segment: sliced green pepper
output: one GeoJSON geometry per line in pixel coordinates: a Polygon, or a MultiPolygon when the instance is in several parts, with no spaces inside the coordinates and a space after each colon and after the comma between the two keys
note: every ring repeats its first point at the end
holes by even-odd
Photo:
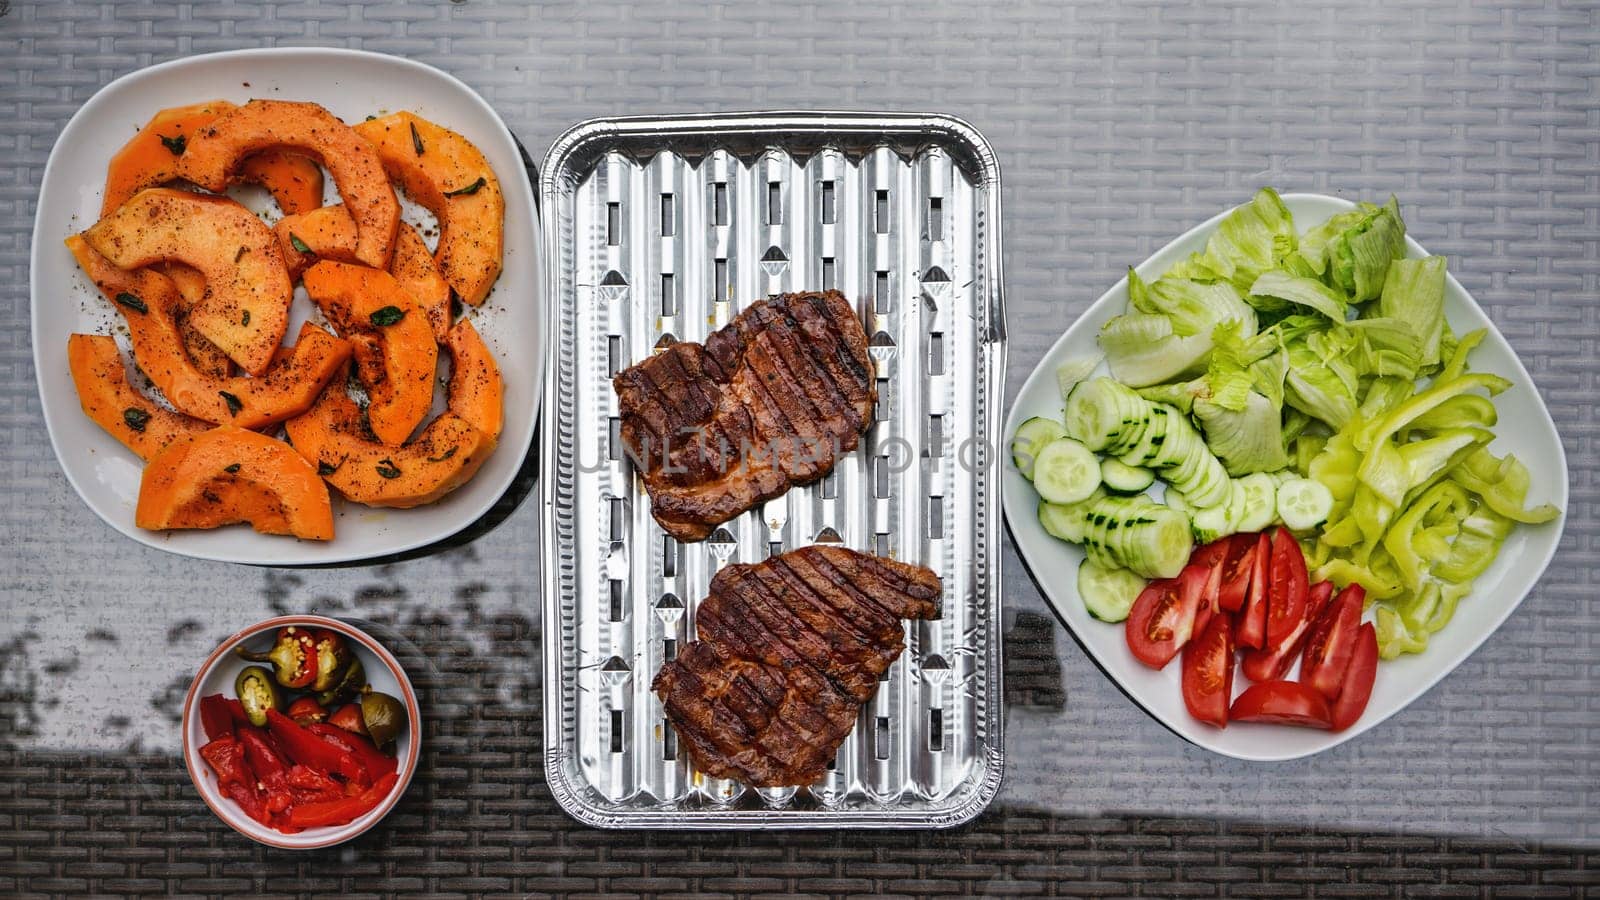
{"type": "Polygon", "coordinates": [[[360,704],[362,719],[368,734],[375,746],[381,748],[394,741],[406,724],[407,720],[406,710],[399,700],[390,695],[368,689],[362,693],[360,704]]]}
{"type": "Polygon", "coordinates": [[[365,675],[364,668],[359,657],[352,654],[342,671],[331,687],[317,695],[317,701],[325,707],[332,707],[345,698],[355,696],[365,684],[365,675]]]}
{"type": "Polygon", "coordinates": [[[310,690],[324,692],[333,688],[344,673],[351,655],[343,636],[333,631],[325,629],[317,629],[312,633],[316,664],[316,673],[310,690]]]}
{"type": "Polygon", "coordinates": [[[282,699],[280,691],[271,674],[264,667],[252,665],[241,670],[234,683],[235,694],[251,724],[262,728],[266,725],[268,710],[281,709],[282,699]]]}

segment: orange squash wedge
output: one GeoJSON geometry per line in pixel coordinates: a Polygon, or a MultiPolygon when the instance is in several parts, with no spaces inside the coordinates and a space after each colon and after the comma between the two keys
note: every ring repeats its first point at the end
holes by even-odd
{"type": "Polygon", "coordinates": [[[127,270],[118,268],[80,236],[73,236],[65,242],[87,275],[123,315],[140,368],[178,411],[210,422],[250,428],[264,428],[306,411],[353,351],[349,343],[310,323],[303,325],[297,342],[292,349],[276,347],[268,370],[259,377],[216,377],[201,370],[185,350],[177,313],[184,301],[171,280],[149,269],[127,270]]]}
{"type": "MultiPolygon", "coordinates": [[[[224,100],[212,101],[161,110],[113,157],[108,167],[101,216],[108,215],[144,188],[163,185],[179,177],[179,162],[194,134],[236,105],[224,100]]],[[[323,189],[323,174],[315,162],[305,156],[270,149],[248,158],[239,167],[240,180],[261,184],[268,190],[285,213],[292,214],[320,206],[323,189]]]]}
{"type": "MultiPolygon", "coordinates": [[[[185,348],[199,371],[211,377],[225,378],[233,375],[233,364],[224,352],[192,326],[189,320],[189,314],[205,297],[206,289],[205,276],[193,268],[181,263],[171,262],[154,265],[150,268],[170,279],[182,299],[175,315],[185,348]]],[[[72,240],[82,240],[78,235],[69,239],[69,247],[72,240]]]]}
{"type": "Polygon", "coordinates": [[[461,416],[493,440],[497,441],[503,425],[503,385],[500,373],[492,354],[470,321],[463,319],[450,330],[444,342],[452,357],[451,375],[448,387],[448,406],[450,411],[461,416]]]}
{"type": "Polygon", "coordinates": [[[317,470],[287,444],[248,430],[225,425],[177,439],[150,460],[144,471],[135,513],[136,526],[150,530],[206,529],[247,522],[260,533],[293,535],[308,540],[331,540],[335,534],[329,493],[317,470]]]}
{"type": "Polygon", "coordinates": [[[308,294],[343,336],[353,343],[361,381],[369,396],[367,415],[372,432],[383,444],[401,446],[426,416],[431,405],[437,361],[437,343],[430,323],[410,294],[388,272],[324,259],[306,271],[302,280],[308,294]]]}
{"type": "Polygon", "coordinates": [[[283,253],[291,279],[298,282],[306,269],[322,258],[356,263],[357,230],[354,221],[340,204],[315,209],[298,215],[285,216],[272,228],[283,253]]]}
{"type": "Polygon", "coordinates": [[[364,139],[323,107],[314,103],[256,99],[222,115],[195,134],[180,161],[179,175],[209,190],[222,190],[246,157],[262,150],[291,148],[320,162],[327,170],[358,230],[356,259],[375,268],[386,268],[392,253],[394,237],[399,220],[399,204],[373,148],[364,139]]]}
{"type": "Polygon", "coordinates": [[[231,199],[153,187],[138,194],[83,233],[89,244],[116,267],[131,270],[160,262],[175,261],[194,267],[204,276],[208,291],[204,300],[188,316],[193,326],[250,374],[263,373],[285,333],[292,290],[281,251],[270,229],[246,208],[231,199]]]}
{"type": "Polygon", "coordinates": [[[410,224],[402,223],[397,234],[395,252],[390,264],[390,272],[400,284],[417,302],[433,327],[436,339],[443,341],[451,327],[451,288],[442,275],[432,254],[420,234],[410,224]]]}
{"type": "Polygon", "coordinates": [[[378,507],[409,508],[435,502],[468,481],[494,449],[496,443],[461,416],[447,411],[432,421],[414,441],[401,447],[391,447],[373,439],[360,410],[337,378],[325,390],[310,411],[284,424],[294,448],[317,467],[317,471],[342,495],[355,502],[378,507]]]}
{"type": "Polygon", "coordinates": [[[209,424],[161,407],[128,383],[121,355],[113,338],[105,335],[71,334],[68,341],[68,364],[84,413],[111,435],[141,458],[148,460],[173,441],[186,435],[208,430],[209,424]]]}
{"type": "MultiPolygon", "coordinates": [[[[322,258],[353,263],[356,238],[355,224],[341,205],[331,205],[300,215],[283,217],[274,228],[284,254],[292,279],[298,282],[306,269],[322,258]]],[[[434,328],[436,338],[442,342],[450,326],[451,314],[451,289],[440,272],[431,251],[413,226],[402,221],[397,231],[394,251],[388,271],[419,304],[434,328]]]]}
{"type": "Polygon", "coordinates": [[[399,184],[413,200],[433,212],[439,221],[440,236],[435,256],[443,276],[463,302],[477,306],[484,301],[502,269],[504,198],[495,174],[480,151],[465,137],[405,111],[361,122],[354,129],[374,146],[390,179],[399,184]]]}
{"type": "Polygon", "coordinates": [[[117,268],[90,247],[81,234],[68,236],[64,242],[81,267],[113,305],[117,305],[117,297],[124,292],[141,299],[148,294],[167,298],[172,297],[171,290],[176,289],[176,297],[162,305],[170,309],[184,348],[197,371],[210,378],[227,378],[233,375],[232,361],[215,345],[193,328],[188,319],[189,312],[205,297],[205,277],[195,269],[180,263],[163,263],[149,267],[149,271],[166,277],[171,283],[170,287],[153,278],[117,268]]]}
{"type": "Polygon", "coordinates": [[[238,168],[238,176],[241,181],[260,184],[270,192],[281,211],[286,215],[299,214],[319,207],[323,201],[324,181],[322,170],[314,160],[302,154],[283,150],[266,150],[243,159],[238,168]]]}

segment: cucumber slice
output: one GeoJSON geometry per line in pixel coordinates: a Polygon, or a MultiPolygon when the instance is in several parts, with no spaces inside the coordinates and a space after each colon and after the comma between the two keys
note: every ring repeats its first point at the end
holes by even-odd
{"type": "Polygon", "coordinates": [[[1185,461],[1194,457],[1201,451],[1207,452],[1203,439],[1184,414],[1174,408],[1163,405],[1156,406],[1166,413],[1167,425],[1161,440],[1156,442],[1152,451],[1140,464],[1159,470],[1171,470],[1181,467],[1185,461]]]}
{"type": "Polygon", "coordinates": [[[1142,419],[1146,402],[1129,388],[1110,378],[1102,376],[1079,384],[1073,388],[1066,402],[1064,422],[1068,435],[1080,441],[1090,450],[1099,451],[1122,434],[1124,430],[1142,419]]]}
{"type": "Polygon", "coordinates": [[[1114,440],[1108,443],[1102,452],[1110,456],[1120,457],[1139,445],[1150,432],[1155,417],[1149,411],[1135,423],[1125,428],[1121,434],[1114,440]]]}
{"type": "Polygon", "coordinates": [[[1095,618],[1108,623],[1118,623],[1126,619],[1134,602],[1146,584],[1145,579],[1124,568],[1107,568],[1087,558],[1080,564],[1077,575],[1077,588],[1087,611],[1095,618]]]}
{"type": "Polygon", "coordinates": [[[1128,493],[1137,493],[1145,491],[1153,484],[1155,477],[1150,470],[1128,465],[1116,459],[1108,458],[1101,461],[1101,477],[1107,488],[1113,491],[1128,493]]]}
{"type": "Polygon", "coordinates": [[[1084,445],[1070,438],[1061,438],[1047,444],[1037,455],[1034,470],[1034,486],[1042,498],[1053,503],[1071,504],[1086,500],[1100,485],[1101,479],[1098,459],[1084,445]]]}
{"type": "Polygon", "coordinates": [[[1183,487],[1188,498],[1194,503],[1202,507],[1221,505],[1226,505],[1232,481],[1219,461],[1207,449],[1194,483],[1183,487]]]}
{"type": "Polygon", "coordinates": [[[1173,510],[1159,509],[1151,513],[1151,522],[1140,531],[1138,549],[1141,563],[1132,569],[1139,574],[1154,578],[1174,578],[1182,571],[1194,549],[1194,543],[1187,517],[1173,510]]]}
{"type": "Polygon", "coordinates": [[[1196,510],[1192,513],[1191,522],[1195,538],[1202,543],[1209,543],[1234,532],[1229,516],[1229,505],[1225,503],[1196,510]]]}
{"type": "Polygon", "coordinates": [[[1188,515],[1194,509],[1181,490],[1169,486],[1164,493],[1163,502],[1165,506],[1188,515]]]}
{"type": "Polygon", "coordinates": [[[1243,512],[1236,524],[1238,532],[1259,532],[1273,523],[1277,517],[1277,503],[1276,499],[1277,483],[1271,475],[1264,473],[1255,473],[1236,480],[1234,490],[1243,495],[1243,512]]]}
{"type": "Polygon", "coordinates": [[[1045,417],[1035,417],[1027,420],[1019,426],[1011,444],[1013,462],[1025,477],[1032,479],[1037,456],[1044,446],[1066,436],[1066,431],[1060,423],[1045,417]]]}
{"type": "Polygon", "coordinates": [[[1041,525],[1048,534],[1061,540],[1076,543],[1083,543],[1085,535],[1085,511],[1081,505],[1070,505],[1041,502],[1038,509],[1038,515],[1041,525]]]}
{"type": "Polygon", "coordinates": [[[1169,431],[1171,417],[1166,409],[1159,406],[1151,406],[1147,425],[1141,430],[1137,441],[1130,443],[1121,453],[1115,454],[1121,462],[1131,466],[1144,466],[1149,463],[1164,444],[1169,431]]]}
{"type": "Polygon", "coordinates": [[[1276,496],[1277,510],[1285,525],[1296,531],[1305,531],[1327,520],[1333,506],[1333,499],[1329,489],[1316,480],[1297,478],[1286,481],[1278,486],[1276,496]]]}

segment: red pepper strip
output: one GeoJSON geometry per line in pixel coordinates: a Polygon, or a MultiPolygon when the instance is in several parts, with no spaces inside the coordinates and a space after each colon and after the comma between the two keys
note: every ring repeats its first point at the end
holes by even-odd
{"type": "Polygon", "coordinates": [[[371,777],[376,778],[397,770],[398,762],[397,758],[381,752],[367,738],[332,725],[319,723],[309,726],[307,730],[353,756],[361,763],[371,777]]]}
{"type": "Polygon", "coordinates": [[[274,709],[267,712],[269,727],[280,740],[290,759],[297,763],[331,774],[337,774],[351,781],[355,781],[365,785],[371,783],[371,779],[355,757],[323,740],[274,709]]]}
{"type": "Polygon", "coordinates": [[[225,791],[245,812],[252,819],[263,824],[271,825],[270,816],[262,802],[254,792],[253,788],[246,785],[235,783],[231,783],[226,786],[225,791]]]}
{"type": "Polygon", "coordinates": [[[198,704],[203,731],[210,741],[232,736],[234,729],[234,722],[225,697],[221,694],[203,696],[198,704]]]}
{"type": "Polygon", "coordinates": [[[295,765],[287,771],[285,782],[297,805],[301,804],[334,800],[343,798],[346,794],[345,788],[337,781],[317,771],[301,765],[295,765]]]}
{"type": "Polygon", "coordinates": [[[250,722],[244,710],[241,702],[235,698],[226,698],[227,710],[232,720],[234,730],[241,727],[253,727],[250,722]]]}
{"type": "Polygon", "coordinates": [[[220,786],[225,788],[232,784],[239,784],[253,790],[255,780],[247,769],[242,745],[233,737],[224,737],[212,741],[201,747],[199,752],[215,772],[220,786]]]}
{"type": "Polygon", "coordinates": [[[246,758],[257,781],[265,783],[274,775],[281,773],[287,768],[279,753],[271,746],[262,730],[253,727],[239,730],[238,737],[244,749],[246,758]]]}
{"type": "Polygon", "coordinates": [[[394,788],[398,779],[396,774],[391,773],[382,777],[371,787],[358,796],[325,802],[298,805],[291,809],[288,816],[288,825],[301,828],[344,825],[376,808],[394,788]]]}

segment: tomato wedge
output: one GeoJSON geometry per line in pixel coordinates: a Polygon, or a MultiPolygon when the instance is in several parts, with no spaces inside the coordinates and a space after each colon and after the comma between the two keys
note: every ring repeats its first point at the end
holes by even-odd
{"type": "Polygon", "coordinates": [[[1341,591],[1319,618],[1306,643],[1299,680],[1331,701],[1338,696],[1354,649],[1356,634],[1359,628],[1365,592],[1360,584],[1352,584],[1341,591]]]}
{"type": "Polygon", "coordinates": [[[1306,601],[1308,590],[1308,574],[1303,553],[1298,543],[1287,529],[1277,528],[1271,537],[1269,572],[1270,586],[1267,612],[1266,647],[1281,646],[1306,617],[1306,601]]]}
{"type": "Polygon", "coordinates": [[[1236,638],[1237,644],[1242,647],[1259,648],[1263,646],[1266,636],[1268,596],[1268,562],[1271,550],[1269,537],[1263,533],[1256,537],[1251,559],[1249,583],[1236,638]]]}
{"type": "Polygon", "coordinates": [[[1220,728],[1226,727],[1233,680],[1234,660],[1233,624],[1230,615],[1213,615],[1198,638],[1190,642],[1183,650],[1182,671],[1182,693],[1188,712],[1197,719],[1220,728]]]}
{"type": "Polygon", "coordinates": [[[1229,612],[1237,612],[1245,605],[1256,554],[1257,540],[1254,535],[1242,534],[1231,537],[1228,553],[1221,565],[1218,603],[1220,608],[1229,612]]]}
{"type": "Polygon", "coordinates": [[[1332,718],[1328,703],[1322,695],[1298,682],[1275,680],[1254,684],[1233,701],[1229,714],[1230,719],[1237,721],[1290,725],[1326,729],[1332,728],[1332,718]]]}
{"type": "Polygon", "coordinates": [[[1193,551],[1188,561],[1189,566],[1199,564],[1209,568],[1220,564],[1224,562],[1232,548],[1235,535],[1221,538],[1193,551]]]}
{"type": "Polygon", "coordinates": [[[1334,585],[1329,582],[1319,582],[1309,588],[1307,604],[1307,615],[1283,643],[1265,648],[1248,651],[1243,658],[1241,667],[1245,677],[1257,682],[1282,679],[1292,666],[1313,626],[1314,621],[1333,595],[1334,585]]]}
{"type": "Polygon", "coordinates": [[[1378,662],[1378,648],[1374,623],[1368,622],[1361,625],[1356,635],[1355,644],[1338,698],[1332,705],[1332,726],[1335,731],[1342,731],[1360,719],[1369,701],[1375,680],[1378,662]]]}
{"type": "Polygon", "coordinates": [[[1154,669],[1164,668],[1189,639],[1193,632],[1197,612],[1209,573],[1206,567],[1190,564],[1175,578],[1155,581],[1146,586],[1134,603],[1125,625],[1125,637],[1130,650],[1140,662],[1154,669]]]}

